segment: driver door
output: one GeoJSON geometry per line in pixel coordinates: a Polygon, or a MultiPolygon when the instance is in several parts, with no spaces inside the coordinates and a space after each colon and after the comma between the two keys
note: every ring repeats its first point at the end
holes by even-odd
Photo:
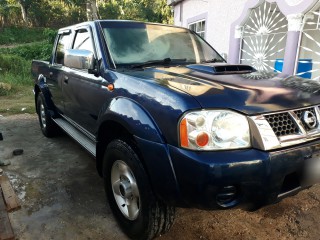
{"type": "MultiPolygon", "coordinates": [[[[92,134],[94,134],[96,123],[101,108],[107,97],[107,92],[101,89],[101,82],[102,78],[89,73],[87,69],[80,69],[68,68],[65,72],[65,78],[63,82],[64,86],[65,115],[74,122],[92,134]]],[[[92,52],[96,56],[96,51],[94,47],[91,29],[88,27],[83,27],[76,30],[75,37],[72,47],[72,49],[87,50],[92,52]]]]}

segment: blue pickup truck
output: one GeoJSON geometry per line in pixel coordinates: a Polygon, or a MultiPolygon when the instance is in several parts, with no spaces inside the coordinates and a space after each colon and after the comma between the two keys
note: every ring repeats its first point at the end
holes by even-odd
{"type": "Polygon", "coordinates": [[[190,30],[179,27],[158,24],[127,21],[100,20],[78,24],[58,30],[50,62],[33,60],[32,69],[36,109],[43,134],[48,137],[56,136],[61,128],[95,157],[98,172],[103,178],[107,197],[114,215],[125,233],[132,239],[151,239],[165,233],[173,224],[176,207],[188,207],[212,210],[239,207],[246,209],[256,209],[267,204],[271,204],[310,186],[319,180],[320,124],[320,86],[318,82],[274,72],[258,72],[252,66],[228,64],[206,41],[190,30]]]}

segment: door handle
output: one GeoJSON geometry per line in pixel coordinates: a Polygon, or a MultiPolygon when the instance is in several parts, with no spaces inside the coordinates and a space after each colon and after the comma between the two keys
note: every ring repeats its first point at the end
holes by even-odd
{"type": "Polygon", "coordinates": [[[68,81],[69,79],[66,75],[64,78],[64,83],[68,84],[68,81]]]}

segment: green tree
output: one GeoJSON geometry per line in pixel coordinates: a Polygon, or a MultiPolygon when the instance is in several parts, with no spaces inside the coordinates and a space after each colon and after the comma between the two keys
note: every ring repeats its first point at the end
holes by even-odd
{"type": "Polygon", "coordinates": [[[1,27],[4,27],[6,24],[7,16],[6,12],[7,14],[7,7],[8,9],[7,2],[4,0],[0,0],[0,19],[1,27]]]}
{"type": "Polygon", "coordinates": [[[31,0],[17,0],[17,3],[20,5],[22,17],[24,23],[27,27],[29,24],[29,20],[28,13],[29,9],[32,4],[33,1],[31,0]]]}
{"type": "Polygon", "coordinates": [[[166,0],[83,0],[0,0],[0,26],[22,26],[20,25],[35,27],[50,27],[57,28],[77,23],[88,20],[103,19],[123,19],[144,21],[164,23],[172,23],[172,14],[166,0]]]}
{"type": "Polygon", "coordinates": [[[167,0],[156,0],[152,1],[148,0],[109,0],[107,1],[99,1],[99,11],[102,18],[107,19],[123,19],[144,21],[164,23],[173,23],[171,9],[167,4],[167,0]]]}
{"type": "Polygon", "coordinates": [[[86,3],[86,11],[87,19],[88,21],[93,20],[98,20],[100,18],[99,15],[98,9],[97,2],[96,0],[87,0],[86,3]]]}
{"type": "Polygon", "coordinates": [[[19,24],[20,19],[16,16],[19,16],[19,7],[16,3],[15,1],[1,0],[0,1],[0,23],[2,27],[19,24]]]}

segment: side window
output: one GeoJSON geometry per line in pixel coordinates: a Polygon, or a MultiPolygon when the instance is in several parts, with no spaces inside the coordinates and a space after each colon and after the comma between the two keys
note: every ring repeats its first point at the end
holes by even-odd
{"type": "Polygon", "coordinates": [[[205,27],[206,21],[204,20],[200,20],[202,21],[199,21],[189,24],[188,28],[192,30],[202,37],[203,38],[205,38],[205,27]]]}
{"type": "Polygon", "coordinates": [[[65,50],[68,48],[71,37],[70,33],[69,35],[60,35],[59,38],[58,42],[55,56],[54,63],[59,64],[64,64],[64,58],[65,50]]]}
{"type": "Polygon", "coordinates": [[[93,47],[91,36],[87,29],[81,29],[76,32],[76,35],[73,47],[73,49],[86,50],[90,50],[88,51],[94,52],[93,47]]]}

